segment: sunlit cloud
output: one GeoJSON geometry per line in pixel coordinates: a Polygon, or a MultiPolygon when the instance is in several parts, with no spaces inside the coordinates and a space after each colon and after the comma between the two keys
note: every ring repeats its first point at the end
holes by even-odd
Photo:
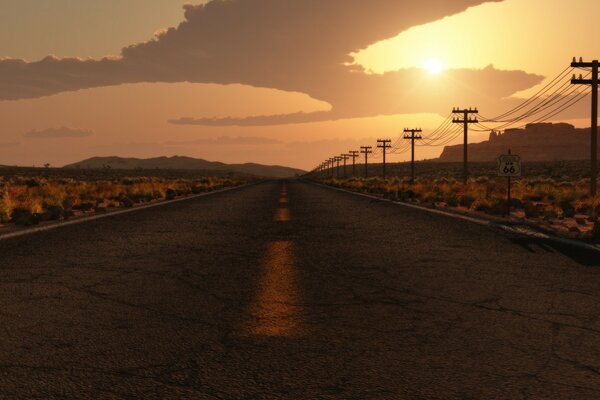
{"type": "Polygon", "coordinates": [[[303,114],[253,116],[243,119],[230,117],[212,118],[189,116],[174,116],[171,120],[176,125],[239,126],[256,126],[301,123],[413,112],[443,112],[451,105],[445,103],[443,108],[424,100],[439,96],[440,90],[452,94],[461,86],[459,101],[467,96],[472,103],[483,99],[472,95],[484,74],[487,81],[483,88],[489,100],[499,100],[538,83],[543,77],[519,71],[505,71],[494,69],[444,71],[445,80],[437,80],[436,88],[424,81],[420,87],[414,87],[422,78],[414,78],[423,71],[406,69],[375,75],[368,74],[360,66],[352,65],[352,54],[374,43],[392,37],[414,26],[441,19],[494,0],[423,1],[416,3],[405,0],[381,0],[376,3],[360,0],[307,2],[302,0],[279,1],[267,0],[214,0],[206,4],[185,6],[185,20],[178,27],[161,30],[152,40],[124,48],[119,57],[94,60],[49,57],[33,64],[22,60],[0,60],[0,99],[17,99],[45,96],[67,91],[128,83],[151,82],[186,82],[246,85],[306,94],[329,105],[331,110],[303,114]]]}

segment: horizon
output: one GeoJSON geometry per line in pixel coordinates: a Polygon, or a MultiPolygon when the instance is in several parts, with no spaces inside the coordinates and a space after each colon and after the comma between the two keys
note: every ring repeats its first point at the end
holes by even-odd
{"type": "MultiPolygon", "coordinates": [[[[26,0],[8,5],[0,20],[0,104],[0,148],[6,149],[2,165],[65,165],[95,156],[111,155],[144,158],[178,154],[227,163],[251,162],[309,170],[327,156],[375,142],[378,137],[397,138],[404,127],[421,126],[425,135],[437,128],[454,106],[477,106],[483,115],[497,115],[532,96],[571,63],[572,56],[592,58],[600,49],[589,30],[600,3],[584,0],[547,6],[540,0],[527,2],[471,0],[414,7],[411,16],[391,16],[403,7],[401,0],[374,5],[359,1],[343,3],[327,2],[295,9],[294,2],[273,5],[265,0],[256,0],[247,8],[239,0],[182,2],[133,0],[125,4],[114,0],[96,4],[58,0],[47,6],[26,0]],[[273,40],[268,30],[247,31],[265,22],[295,43],[293,47],[273,40]],[[564,32],[545,29],[577,14],[579,24],[564,32]],[[297,25],[284,25],[279,18],[291,8],[297,25]],[[112,17],[113,28],[104,36],[104,20],[112,17]],[[299,36],[304,26],[313,26],[314,34],[299,36]],[[540,48],[539,57],[527,57],[529,48],[540,48]],[[218,21],[211,29],[202,22],[206,20],[218,21]],[[448,93],[442,100],[435,95],[440,90],[448,93]],[[230,27],[232,18],[245,22],[230,27]],[[589,11],[583,16],[576,10],[585,8],[589,11]],[[537,11],[544,18],[530,18],[537,11]],[[271,49],[280,55],[273,59],[271,49]]],[[[583,127],[589,123],[587,100],[550,119],[583,127]]],[[[442,149],[422,146],[419,158],[437,158],[442,149]]],[[[470,143],[486,140],[486,132],[471,132],[470,143]]],[[[407,152],[391,155],[391,162],[407,161],[407,152]]]]}

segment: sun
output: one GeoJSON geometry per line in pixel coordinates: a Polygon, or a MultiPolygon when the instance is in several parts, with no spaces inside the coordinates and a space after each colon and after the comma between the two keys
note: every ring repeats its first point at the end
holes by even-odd
{"type": "Polygon", "coordinates": [[[429,58],[424,64],[424,68],[427,69],[430,74],[434,74],[435,75],[440,74],[443,70],[443,65],[439,60],[434,58],[429,58]]]}

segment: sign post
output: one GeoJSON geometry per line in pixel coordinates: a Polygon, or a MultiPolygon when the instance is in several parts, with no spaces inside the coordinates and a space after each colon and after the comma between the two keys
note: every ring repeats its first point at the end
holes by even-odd
{"type": "Polygon", "coordinates": [[[521,163],[520,156],[512,154],[510,148],[507,155],[500,155],[498,158],[498,176],[507,177],[508,184],[507,193],[507,215],[511,216],[510,215],[511,207],[511,177],[521,177],[521,163]]]}

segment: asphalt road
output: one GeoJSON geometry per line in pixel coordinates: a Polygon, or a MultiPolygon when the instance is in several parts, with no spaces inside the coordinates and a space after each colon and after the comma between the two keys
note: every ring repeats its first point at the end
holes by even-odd
{"type": "Polygon", "coordinates": [[[485,227],[295,181],[265,183],[215,195],[0,242],[0,399],[541,399],[600,399],[600,259],[593,255],[507,235],[485,227]]]}

